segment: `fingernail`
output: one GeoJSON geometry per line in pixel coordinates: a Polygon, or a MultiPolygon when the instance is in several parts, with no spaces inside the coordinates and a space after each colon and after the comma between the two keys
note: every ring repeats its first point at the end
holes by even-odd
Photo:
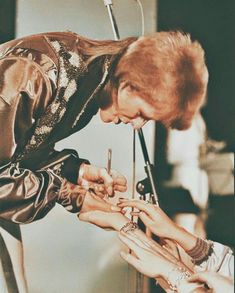
{"type": "Polygon", "coordinates": [[[112,206],[109,208],[113,211],[117,211],[120,212],[121,210],[122,209],[116,206],[112,206]]]}
{"type": "Polygon", "coordinates": [[[113,190],[112,186],[109,186],[107,189],[108,194],[111,195],[113,194],[113,190]]]}

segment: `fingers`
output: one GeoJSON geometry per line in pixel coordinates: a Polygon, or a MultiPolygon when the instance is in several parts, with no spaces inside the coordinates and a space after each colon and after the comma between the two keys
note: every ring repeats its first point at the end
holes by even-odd
{"type": "Polygon", "coordinates": [[[127,186],[120,185],[114,184],[114,189],[115,191],[124,192],[127,190],[127,186]]]}
{"type": "MultiPolygon", "coordinates": [[[[120,212],[121,210],[120,208],[105,201],[98,196],[93,193],[88,192],[85,197],[84,203],[85,203],[86,207],[86,208],[85,212],[90,211],[98,210],[106,212],[120,212]]],[[[84,204],[82,205],[84,206],[84,204]]],[[[82,208],[83,210],[83,207],[82,208]]]]}
{"type": "Polygon", "coordinates": [[[114,191],[125,192],[127,189],[127,181],[125,177],[116,171],[112,169],[110,175],[105,168],[101,168],[103,169],[100,169],[100,175],[104,183],[105,188],[109,196],[114,196],[114,191]]]}
{"type": "Polygon", "coordinates": [[[113,187],[114,183],[113,178],[108,173],[106,169],[105,168],[101,168],[100,171],[100,179],[102,179],[104,183],[105,188],[109,196],[112,196],[114,191],[113,187]]]}
{"type": "Polygon", "coordinates": [[[120,199],[120,204],[119,202],[118,206],[123,208],[126,207],[131,207],[139,209],[139,210],[144,212],[153,219],[155,211],[155,206],[142,200],[132,200],[120,199]]]}
{"type": "MultiPolygon", "coordinates": [[[[125,192],[127,189],[127,181],[125,177],[118,172],[114,170],[111,170],[111,173],[110,173],[112,177],[113,181],[113,187],[114,191],[116,191],[121,192],[125,192]]],[[[111,196],[114,196],[114,192],[113,193],[111,196]]]]}
{"type": "Polygon", "coordinates": [[[131,265],[137,269],[139,271],[141,271],[141,264],[139,260],[133,255],[129,253],[127,253],[123,251],[120,252],[121,257],[131,265]]]}
{"type": "Polygon", "coordinates": [[[151,226],[155,224],[154,223],[150,217],[144,212],[140,212],[139,215],[139,217],[145,225],[146,227],[150,228],[151,231],[151,226]]]}
{"type": "Polygon", "coordinates": [[[126,176],[124,176],[115,170],[111,170],[110,174],[112,177],[114,181],[114,185],[115,184],[123,186],[127,186],[127,181],[125,177],[126,176]]]}
{"type": "MultiPolygon", "coordinates": [[[[154,222],[145,212],[141,211],[142,212],[131,212],[131,215],[134,216],[138,216],[144,224],[144,225],[150,229],[150,231],[154,233],[155,234],[156,234],[155,231],[155,229],[153,229],[155,223],[154,222]]],[[[118,206],[120,206],[119,204],[118,206]]]]}
{"type": "Polygon", "coordinates": [[[179,261],[175,257],[159,244],[151,238],[147,237],[145,233],[142,233],[144,232],[140,230],[136,230],[132,233],[134,234],[147,246],[148,246],[152,253],[153,253],[164,256],[167,259],[172,262],[176,263],[179,261]]]}
{"type": "Polygon", "coordinates": [[[79,174],[78,183],[83,185],[83,186],[94,190],[95,191],[93,192],[106,193],[110,196],[113,196],[116,189],[116,191],[125,192],[127,189],[127,181],[125,177],[116,171],[111,169],[110,174],[109,174],[106,168],[102,168],[91,165],[85,164],[83,164],[80,168],[79,174]]]}
{"type": "Polygon", "coordinates": [[[217,278],[217,275],[212,272],[208,273],[209,272],[200,272],[202,273],[197,273],[191,276],[188,280],[190,282],[199,282],[204,283],[202,282],[208,283],[212,280],[211,279],[217,278]]]}
{"type": "Polygon", "coordinates": [[[89,183],[89,190],[93,191],[95,194],[101,198],[104,198],[105,197],[107,193],[106,192],[105,186],[103,184],[89,183]]]}

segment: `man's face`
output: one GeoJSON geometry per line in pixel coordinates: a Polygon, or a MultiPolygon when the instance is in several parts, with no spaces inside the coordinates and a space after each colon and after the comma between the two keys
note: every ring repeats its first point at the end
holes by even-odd
{"type": "Polygon", "coordinates": [[[130,123],[134,129],[138,129],[142,127],[147,121],[152,120],[156,120],[156,115],[154,107],[148,103],[142,98],[141,98],[137,92],[124,82],[121,82],[118,90],[117,97],[112,97],[112,103],[108,107],[104,109],[100,109],[100,116],[103,121],[107,123],[112,122],[116,124],[123,123],[127,124],[130,123]]]}

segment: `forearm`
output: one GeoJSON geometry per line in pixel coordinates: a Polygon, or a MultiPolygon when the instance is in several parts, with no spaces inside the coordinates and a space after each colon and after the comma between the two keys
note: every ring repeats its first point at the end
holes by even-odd
{"type": "Polygon", "coordinates": [[[197,241],[197,237],[186,230],[182,227],[178,226],[175,226],[175,230],[173,231],[172,236],[173,240],[174,240],[186,251],[190,250],[194,247],[195,247],[197,241]]]}

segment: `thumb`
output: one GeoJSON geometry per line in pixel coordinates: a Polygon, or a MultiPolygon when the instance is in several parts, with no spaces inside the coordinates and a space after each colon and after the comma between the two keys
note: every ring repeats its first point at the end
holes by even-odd
{"type": "Polygon", "coordinates": [[[84,222],[90,222],[90,213],[92,212],[84,212],[77,215],[77,216],[79,219],[80,220],[84,222]]]}
{"type": "Polygon", "coordinates": [[[188,281],[189,282],[193,282],[191,283],[196,282],[206,282],[208,278],[207,273],[205,272],[201,273],[197,273],[191,276],[187,279],[188,281]]]}

